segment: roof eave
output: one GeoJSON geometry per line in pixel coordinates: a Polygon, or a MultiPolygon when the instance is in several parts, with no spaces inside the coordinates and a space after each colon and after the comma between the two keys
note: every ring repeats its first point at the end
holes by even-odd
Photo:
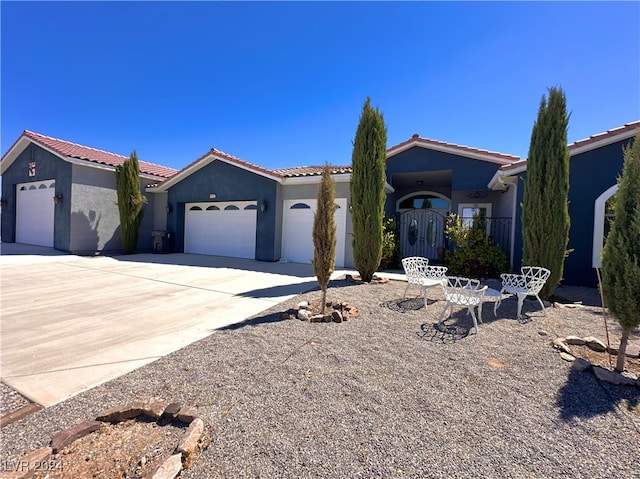
{"type": "Polygon", "coordinates": [[[255,169],[241,163],[223,157],[210,151],[199,159],[194,162],[190,165],[179,171],[156,188],[154,192],[162,192],[166,191],[174,185],[213,162],[214,161],[221,161],[231,165],[273,180],[277,182],[282,182],[282,178],[278,176],[269,174],[261,170],[255,169]]]}
{"type": "Polygon", "coordinates": [[[489,162],[501,165],[505,165],[513,163],[519,160],[516,156],[511,159],[501,159],[494,156],[478,152],[468,151],[463,150],[454,147],[429,143],[428,144],[418,139],[414,139],[395,146],[387,150],[386,158],[388,159],[414,147],[419,147],[456,155],[489,162]]]}

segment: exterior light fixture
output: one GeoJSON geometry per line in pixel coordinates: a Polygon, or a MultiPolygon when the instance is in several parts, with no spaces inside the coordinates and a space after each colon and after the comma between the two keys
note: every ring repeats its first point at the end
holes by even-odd
{"type": "Polygon", "coordinates": [[[53,198],[54,204],[59,205],[57,204],[61,204],[63,199],[63,195],[60,193],[58,193],[53,196],[53,198]]]}
{"type": "Polygon", "coordinates": [[[265,212],[267,208],[267,204],[266,200],[262,200],[260,204],[260,211],[265,212]]]}
{"type": "Polygon", "coordinates": [[[0,206],[2,207],[6,206],[7,202],[7,199],[3,197],[1,198],[0,199],[0,206]]]}

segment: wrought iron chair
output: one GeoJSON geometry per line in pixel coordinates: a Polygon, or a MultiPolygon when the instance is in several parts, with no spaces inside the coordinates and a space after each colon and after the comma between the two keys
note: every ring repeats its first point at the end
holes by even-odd
{"type": "Polygon", "coordinates": [[[408,290],[411,285],[416,285],[422,287],[424,278],[426,277],[426,270],[428,266],[428,259],[424,257],[419,257],[415,256],[413,257],[407,257],[402,259],[402,264],[407,280],[407,285],[403,297],[405,298],[408,290]]]}
{"type": "Polygon", "coordinates": [[[502,284],[501,294],[494,306],[494,314],[497,314],[497,310],[501,303],[503,294],[516,294],[518,302],[517,319],[521,319],[522,306],[525,298],[530,295],[535,296],[542,308],[544,314],[546,317],[546,310],[544,305],[538,294],[546,282],[550,275],[550,271],[544,267],[524,266],[520,269],[522,274],[509,274],[505,273],[501,274],[502,284]]]}
{"type": "Polygon", "coordinates": [[[444,308],[439,318],[437,325],[441,326],[445,318],[446,312],[450,309],[449,317],[455,305],[466,307],[470,315],[472,316],[476,334],[478,333],[478,323],[474,309],[478,307],[478,317],[482,323],[482,305],[484,294],[488,287],[486,286],[480,288],[480,284],[479,280],[460,277],[447,277],[442,286],[446,303],[444,308]]]}
{"type": "Polygon", "coordinates": [[[447,279],[446,274],[449,268],[442,266],[428,265],[425,270],[425,277],[423,280],[422,286],[425,304],[425,308],[428,308],[427,293],[429,289],[435,286],[440,286],[446,284],[447,279]]]}

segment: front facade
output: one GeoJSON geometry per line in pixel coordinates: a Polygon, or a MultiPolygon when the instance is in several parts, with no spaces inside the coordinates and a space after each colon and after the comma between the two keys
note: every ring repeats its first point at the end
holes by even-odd
{"type": "Polygon", "coordinates": [[[511,220],[513,212],[503,192],[493,191],[486,186],[500,167],[518,161],[518,157],[427,139],[414,134],[412,138],[387,150],[386,174],[388,182],[395,191],[387,197],[385,216],[395,217],[399,226],[402,256],[422,256],[434,261],[442,261],[447,244],[445,233],[445,222],[448,214],[455,213],[465,221],[480,217],[486,221],[487,235],[505,250],[509,251],[513,234],[511,220]]]}
{"type": "MultiPolygon", "coordinates": [[[[306,167],[276,170],[262,168],[216,149],[213,149],[164,183],[147,191],[165,202],[167,214],[166,227],[175,237],[174,250],[189,253],[228,256],[270,261],[309,263],[314,255],[311,234],[321,171],[321,167],[306,167]]],[[[352,265],[352,254],[348,240],[350,220],[347,204],[349,189],[350,169],[346,167],[332,167],[332,176],[336,185],[336,216],[337,236],[336,267],[352,265]]]]}
{"type": "MultiPolygon", "coordinates": [[[[158,250],[157,237],[169,238],[162,251],[217,255],[269,261],[308,263],[313,259],[312,227],[322,167],[298,167],[274,170],[261,167],[214,148],[180,171],[141,162],[141,188],[148,200],[138,246],[140,251],[158,250]]],[[[510,155],[415,136],[387,150],[385,216],[396,218],[399,227],[402,256],[426,256],[433,262],[442,261],[448,245],[444,232],[446,216],[456,212],[466,223],[481,218],[486,224],[487,236],[509,254],[514,269],[518,271],[522,260],[521,207],[527,162],[510,155]]],[[[125,157],[26,131],[2,158],[2,241],[38,244],[81,255],[121,251],[114,167],[124,162],[125,157]]],[[[614,193],[623,162],[622,149],[640,129],[640,121],[570,144],[570,254],[565,262],[564,284],[595,286],[595,272],[607,228],[607,201],[614,193]]],[[[352,245],[353,234],[350,211],[351,166],[331,166],[336,191],[337,267],[354,267],[352,245]]]]}

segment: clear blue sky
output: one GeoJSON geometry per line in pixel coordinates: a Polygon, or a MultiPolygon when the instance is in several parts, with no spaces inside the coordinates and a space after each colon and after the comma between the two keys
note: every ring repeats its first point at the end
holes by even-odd
{"type": "Polygon", "coordinates": [[[136,149],[141,159],[181,169],[213,147],[269,168],[329,163],[339,165],[351,163],[352,143],[363,103],[368,95],[384,114],[390,147],[417,133],[424,137],[526,157],[539,103],[548,86],[560,86],[565,90],[571,116],[568,138],[570,142],[640,119],[640,2],[496,3],[367,2],[191,2],[89,2],[1,2],[1,147],[3,155],[24,129],[125,155],[136,149]]]}

